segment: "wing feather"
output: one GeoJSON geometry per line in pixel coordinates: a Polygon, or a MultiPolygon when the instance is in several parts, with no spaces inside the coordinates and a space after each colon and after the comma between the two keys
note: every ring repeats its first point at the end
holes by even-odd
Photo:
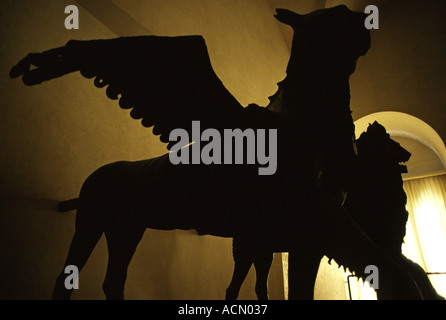
{"type": "Polygon", "coordinates": [[[182,128],[190,132],[192,120],[201,120],[201,127],[221,129],[239,126],[247,119],[247,112],[225,87],[213,70],[205,41],[201,36],[162,37],[150,36],[141,36],[102,40],[80,41],[71,40],[63,47],[50,50],[40,54],[30,54],[11,70],[11,77],[23,76],[24,84],[35,85],[79,70],[82,76],[94,80],[94,85],[99,88],[104,88],[108,98],[119,101],[119,106],[124,109],[131,109],[130,114],[133,119],[141,120],[142,125],[146,127],[154,127],[153,132],[159,136],[162,142],[168,142],[171,129],[182,128]],[[30,65],[38,67],[31,70],[30,65]]]}

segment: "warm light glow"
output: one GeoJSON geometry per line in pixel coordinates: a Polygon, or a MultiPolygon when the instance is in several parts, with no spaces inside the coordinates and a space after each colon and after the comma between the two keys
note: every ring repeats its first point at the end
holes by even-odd
{"type": "Polygon", "coordinates": [[[371,288],[368,282],[364,282],[363,280],[356,277],[351,276],[352,274],[347,270],[344,275],[346,287],[346,299],[351,300],[377,300],[377,296],[375,290],[371,288]]]}
{"type": "Polygon", "coordinates": [[[288,300],[289,291],[288,276],[288,268],[289,256],[288,252],[283,252],[282,255],[282,266],[283,274],[284,292],[284,299],[287,300],[288,300]]]}
{"type": "MultiPolygon", "coordinates": [[[[446,273],[446,175],[405,181],[404,187],[408,196],[408,201],[407,208],[409,212],[409,220],[406,227],[406,233],[405,242],[403,246],[403,254],[421,266],[427,272],[441,272],[446,273]]],[[[430,280],[437,291],[440,295],[446,296],[446,274],[429,275],[430,280]]]]}

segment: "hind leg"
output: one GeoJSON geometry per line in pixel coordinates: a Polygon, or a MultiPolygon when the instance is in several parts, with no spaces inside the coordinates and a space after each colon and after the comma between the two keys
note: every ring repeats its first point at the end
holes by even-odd
{"type": "Polygon", "coordinates": [[[254,261],[254,265],[256,270],[256,284],[255,289],[258,300],[268,300],[268,276],[269,272],[273,259],[273,253],[269,251],[260,251],[256,256],[254,261]]]}
{"type": "Polygon", "coordinates": [[[236,300],[238,297],[240,289],[245,279],[254,260],[256,253],[256,248],[250,245],[250,243],[244,239],[234,238],[233,241],[233,250],[234,266],[234,270],[231,282],[226,291],[226,300],[236,300]]]}
{"type": "Polygon", "coordinates": [[[73,289],[67,289],[65,285],[65,281],[68,276],[65,272],[65,266],[73,265],[77,267],[79,272],[83,268],[95,246],[102,234],[102,230],[96,226],[96,224],[84,219],[78,211],[76,222],[76,230],[72,240],[65,264],[64,268],[56,280],[56,284],[53,293],[53,299],[58,300],[70,299],[73,289]]]}
{"type": "Polygon", "coordinates": [[[299,250],[289,252],[289,270],[288,272],[289,300],[314,300],[314,288],[322,254],[317,254],[318,250],[314,247],[314,252],[308,252],[304,250],[298,251],[299,250]]]}
{"type": "Polygon", "coordinates": [[[136,248],[143,236],[145,229],[138,227],[124,227],[116,227],[105,231],[108,249],[109,257],[107,270],[103,286],[103,290],[107,300],[124,300],[124,290],[128,267],[136,248]]]}

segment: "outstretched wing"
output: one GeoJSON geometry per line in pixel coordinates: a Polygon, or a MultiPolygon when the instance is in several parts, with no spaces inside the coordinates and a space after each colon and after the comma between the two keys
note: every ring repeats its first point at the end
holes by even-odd
{"type": "MultiPolygon", "coordinates": [[[[162,142],[169,143],[169,135],[172,129],[182,128],[190,132],[192,120],[200,120],[202,128],[214,128],[218,129],[244,126],[243,122],[248,113],[227,90],[213,70],[204,39],[200,36],[163,37],[147,36],[139,37],[126,37],[108,40],[70,41],[64,46],[38,54],[30,54],[13,67],[10,73],[11,78],[22,76],[23,82],[28,85],[35,85],[78,70],[85,78],[94,78],[94,84],[100,88],[107,87],[106,94],[110,99],[119,100],[119,105],[125,109],[132,109],[130,113],[133,119],[141,119],[143,127],[153,127],[154,134],[159,135],[162,142]],[[31,66],[37,67],[31,70],[31,66]]],[[[173,147],[170,142],[168,148],[173,147]]]]}

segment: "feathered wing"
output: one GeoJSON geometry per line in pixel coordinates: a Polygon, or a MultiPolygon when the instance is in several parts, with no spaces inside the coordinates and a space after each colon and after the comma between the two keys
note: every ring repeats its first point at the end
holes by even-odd
{"type": "MultiPolygon", "coordinates": [[[[141,119],[142,125],[146,127],[154,126],[153,132],[160,137],[161,142],[169,142],[169,134],[173,129],[182,128],[190,132],[192,121],[199,120],[202,128],[214,128],[219,129],[235,127],[250,127],[245,122],[251,112],[258,116],[260,107],[244,109],[224,86],[213,70],[204,39],[200,36],[162,37],[149,36],[127,37],[107,40],[69,41],[65,46],[37,54],[30,54],[19,62],[10,72],[12,79],[21,76],[26,85],[34,85],[77,71],[87,78],[94,78],[94,84],[100,88],[107,87],[106,94],[110,99],[119,100],[119,105],[125,109],[132,109],[130,115],[135,119],[141,119]],[[31,70],[31,66],[37,67],[31,70]]],[[[173,145],[169,143],[168,149],[173,145]]]]}

